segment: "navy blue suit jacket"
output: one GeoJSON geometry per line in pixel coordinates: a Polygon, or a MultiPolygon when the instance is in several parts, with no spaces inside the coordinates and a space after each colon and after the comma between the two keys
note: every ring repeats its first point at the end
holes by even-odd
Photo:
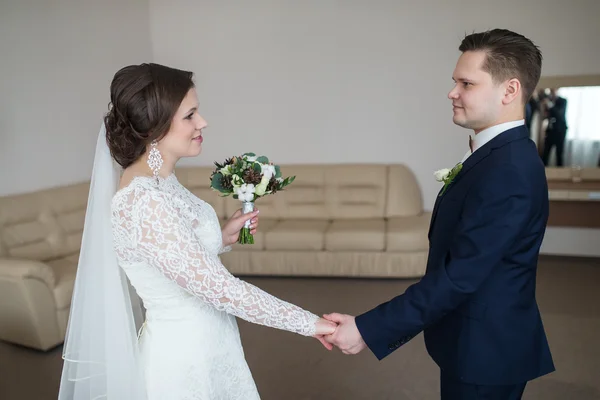
{"type": "Polygon", "coordinates": [[[405,293],[357,317],[356,324],[365,342],[380,361],[423,330],[427,351],[444,372],[463,382],[482,385],[504,385],[522,383],[553,371],[554,367],[535,296],[537,261],[548,218],[548,191],[544,166],[526,127],[522,126],[503,132],[476,151],[464,162],[462,170],[442,195],[438,197],[433,210],[429,234],[430,246],[426,273],[422,279],[408,288],[405,293]]]}

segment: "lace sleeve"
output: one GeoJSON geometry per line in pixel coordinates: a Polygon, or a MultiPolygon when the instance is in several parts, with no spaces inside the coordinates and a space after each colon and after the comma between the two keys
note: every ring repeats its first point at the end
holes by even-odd
{"type": "Polygon", "coordinates": [[[232,246],[221,246],[220,250],[219,251],[219,255],[225,253],[230,252],[232,250],[232,246]]]}
{"type": "Polygon", "coordinates": [[[236,316],[250,322],[297,333],[306,336],[314,335],[317,316],[299,307],[279,299],[250,284],[235,277],[224,267],[217,255],[213,255],[204,248],[191,229],[199,222],[185,213],[185,206],[181,206],[166,194],[161,192],[148,192],[139,203],[138,221],[135,225],[134,238],[136,249],[149,264],[157,268],[167,277],[184,289],[217,309],[236,316]]]}

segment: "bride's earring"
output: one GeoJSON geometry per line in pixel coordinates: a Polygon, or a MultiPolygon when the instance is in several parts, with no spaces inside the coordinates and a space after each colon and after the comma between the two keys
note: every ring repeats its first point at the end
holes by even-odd
{"type": "Polygon", "coordinates": [[[157,142],[155,139],[151,144],[151,149],[148,156],[147,162],[152,171],[154,176],[158,182],[159,173],[161,166],[162,168],[163,160],[159,150],[157,148],[157,142]]]}

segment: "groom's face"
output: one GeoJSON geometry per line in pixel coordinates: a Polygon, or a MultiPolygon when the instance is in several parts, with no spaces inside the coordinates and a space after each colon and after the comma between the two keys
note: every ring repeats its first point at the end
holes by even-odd
{"type": "Polygon", "coordinates": [[[491,74],[481,69],[486,59],[486,54],[481,51],[467,51],[460,56],[453,74],[455,85],[448,95],[453,104],[453,123],[465,128],[473,129],[476,133],[494,124],[501,112],[503,91],[500,85],[494,83],[491,74]]]}

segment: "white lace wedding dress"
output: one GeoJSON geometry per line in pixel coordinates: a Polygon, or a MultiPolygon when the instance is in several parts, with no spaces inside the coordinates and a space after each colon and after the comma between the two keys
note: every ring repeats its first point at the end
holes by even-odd
{"type": "Polygon", "coordinates": [[[117,192],[112,201],[112,218],[115,248],[122,267],[142,300],[146,309],[146,320],[139,342],[149,400],[250,400],[260,398],[244,356],[235,316],[251,322],[285,330],[308,336],[313,336],[317,316],[296,306],[280,300],[253,286],[232,276],[220,261],[219,254],[223,251],[221,229],[216,213],[210,205],[195,196],[179,183],[173,174],[159,182],[149,177],[137,177],[127,186],[117,192]]]}

